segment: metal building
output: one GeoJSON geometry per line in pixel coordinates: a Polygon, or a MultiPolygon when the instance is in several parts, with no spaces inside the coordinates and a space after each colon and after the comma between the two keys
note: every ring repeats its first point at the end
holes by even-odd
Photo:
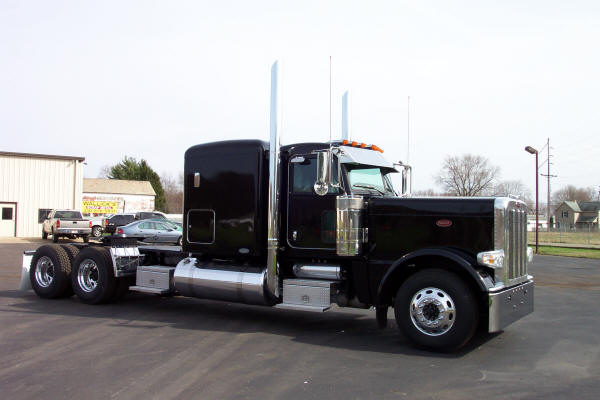
{"type": "Polygon", "coordinates": [[[19,237],[36,237],[41,235],[42,223],[48,211],[54,208],[75,209],[80,211],[83,182],[83,157],[5,152],[0,152],[0,237],[14,236],[19,237]]]}

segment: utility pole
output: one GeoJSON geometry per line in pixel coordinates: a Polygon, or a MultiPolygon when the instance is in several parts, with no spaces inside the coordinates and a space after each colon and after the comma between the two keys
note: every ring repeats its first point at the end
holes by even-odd
{"type": "Polygon", "coordinates": [[[548,156],[547,159],[547,174],[539,174],[542,176],[547,177],[547,213],[546,217],[547,221],[547,231],[550,232],[550,227],[551,207],[550,203],[551,187],[550,178],[557,177],[557,175],[550,175],[550,167],[551,163],[550,160],[551,156],[550,151],[551,149],[549,141],[549,138],[547,138],[547,142],[546,144],[548,156]]]}

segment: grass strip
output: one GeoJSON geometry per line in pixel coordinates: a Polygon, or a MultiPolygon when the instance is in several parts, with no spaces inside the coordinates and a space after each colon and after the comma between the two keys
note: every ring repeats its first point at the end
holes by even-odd
{"type": "MultiPolygon", "coordinates": [[[[594,259],[600,259],[600,249],[590,249],[568,248],[564,247],[544,246],[539,246],[539,254],[544,255],[560,256],[569,257],[587,258],[594,259]]],[[[534,249],[536,247],[532,246],[534,249]]]]}

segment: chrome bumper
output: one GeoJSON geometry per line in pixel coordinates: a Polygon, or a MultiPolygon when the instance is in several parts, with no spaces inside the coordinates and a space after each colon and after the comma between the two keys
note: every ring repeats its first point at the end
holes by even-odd
{"type": "Polygon", "coordinates": [[[534,283],[532,279],[526,282],[498,292],[489,293],[488,297],[489,301],[489,312],[488,333],[497,332],[519,319],[533,312],[534,308],[534,283]]]}
{"type": "Polygon", "coordinates": [[[87,235],[91,234],[91,229],[89,228],[58,228],[56,231],[57,234],[64,235],[87,235]]]}

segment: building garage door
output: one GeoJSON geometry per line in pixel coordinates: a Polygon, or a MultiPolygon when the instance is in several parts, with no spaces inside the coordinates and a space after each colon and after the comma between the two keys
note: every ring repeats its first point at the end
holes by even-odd
{"type": "Polygon", "coordinates": [[[0,237],[15,237],[16,215],[16,203],[4,203],[0,202],[0,237]]]}

